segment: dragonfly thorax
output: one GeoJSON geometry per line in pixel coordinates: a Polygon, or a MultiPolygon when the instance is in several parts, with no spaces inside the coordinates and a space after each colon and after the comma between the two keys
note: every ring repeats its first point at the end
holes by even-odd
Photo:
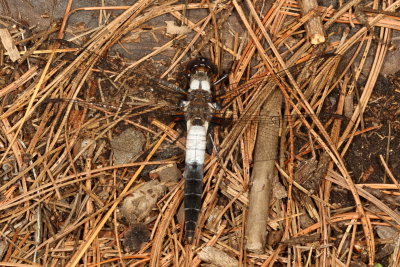
{"type": "Polygon", "coordinates": [[[195,89],[193,90],[189,90],[188,101],[185,101],[184,111],[185,115],[185,120],[195,125],[202,125],[207,122],[211,121],[213,113],[216,112],[211,104],[212,100],[212,96],[210,92],[202,89],[195,89]]]}

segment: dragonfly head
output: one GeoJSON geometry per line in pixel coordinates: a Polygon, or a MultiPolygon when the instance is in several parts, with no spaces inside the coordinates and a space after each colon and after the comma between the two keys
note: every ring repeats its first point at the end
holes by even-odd
{"type": "Polygon", "coordinates": [[[217,72],[216,66],[207,58],[201,57],[193,60],[188,63],[186,70],[190,78],[189,91],[201,89],[211,93],[211,81],[217,72]]]}
{"type": "Polygon", "coordinates": [[[217,74],[217,69],[215,65],[207,58],[203,57],[199,57],[189,62],[186,68],[187,73],[191,76],[192,75],[199,72],[205,72],[210,78],[215,75],[217,74]]]}

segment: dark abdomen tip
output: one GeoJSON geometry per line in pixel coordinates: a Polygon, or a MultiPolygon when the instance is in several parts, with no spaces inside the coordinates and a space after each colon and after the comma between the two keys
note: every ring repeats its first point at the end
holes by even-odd
{"type": "Polygon", "coordinates": [[[202,184],[203,174],[203,164],[187,164],[185,174],[184,197],[185,221],[185,235],[189,243],[193,239],[201,207],[202,184]]]}

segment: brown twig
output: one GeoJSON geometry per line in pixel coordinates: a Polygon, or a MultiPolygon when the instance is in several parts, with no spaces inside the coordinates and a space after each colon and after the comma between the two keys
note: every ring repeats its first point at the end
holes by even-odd
{"type": "MultiPolygon", "coordinates": [[[[250,185],[249,204],[249,209],[248,213],[246,234],[247,238],[247,242],[246,246],[249,251],[257,252],[261,252],[265,245],[266,235],[266,225],[268,217],[270,201],[272,193],[272,184],[275,176],[274,165],[274,160],[277,156],[278,142],[278,132],[275,130],[280,127],[278,119],[274,124],[260,123],[257,136],[257,140],[254,158],[254,163],[250,185]]],[[[281,94],[278,90],[274,90],[263,105],[260,114],[262,116],[279,116],[281,108],[282,98],[281,94]]]]}
{"type": "MultiPolygon", "coordinates": [[[[321,20],[321,18],[316,14],[315,13],[305,25],[306,30],[308,37],[310,40],[311,44],[315,45],[320,44],[325,42],[325,35],[321,20]]],[[[300,0],[300,5],[302,13],[303,16],[310,12],[310,11],[314,10],[318,8],[318,4],[316,0],[302,0],[301,2],[300,0]]]]}

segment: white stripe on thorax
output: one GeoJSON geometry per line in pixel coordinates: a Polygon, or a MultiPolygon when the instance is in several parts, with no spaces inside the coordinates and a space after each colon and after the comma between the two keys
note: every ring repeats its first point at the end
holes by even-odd
{"type": "Polygon", "coordinates": [[[192,79],[190,83],[189,92],[192,90],[196,90],[200,89],[204,90],[208,92],[211,92],[211,86],[209,81],[208,80],[204,80],[192,79]]]}
{"type": "Polygon", "coordinates": [[[186,157],[185,162],[187,163],[191,163],[204,164],[204,163],[206,144],[207,124],[203,126],[196,125],[192,125],[188,122],[188,131],[186,143],[186,157]]]}

